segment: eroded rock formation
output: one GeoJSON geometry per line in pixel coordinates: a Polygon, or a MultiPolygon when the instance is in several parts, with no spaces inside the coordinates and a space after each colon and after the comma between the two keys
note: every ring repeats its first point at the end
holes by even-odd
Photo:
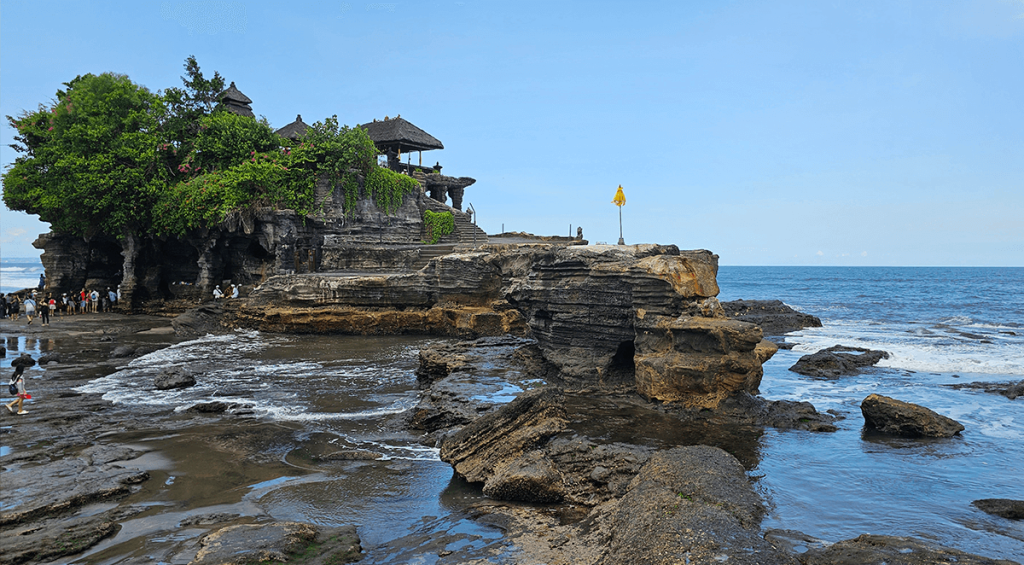
{"type": "Polygon", "coordinates": [[[272,277],[259,286],[239,310],[234,323],[271,331],[365,333],[373,334],[419,332],[470,337],[510,334],[535,338],[544,363],[550,364],[568,387],[634,387],[649,399],[687,403],[698,408],[713,408],[730,395],[742,392],[756,394],[762,374],[760,365],[777,351],[756,325],[726,318],[717,300],[717,256],[707,251],[680,251],[674,246],[581,246],[558,244],[487,245],[438,257],[421,270],[375,274],[304,274],[272,277]]]}

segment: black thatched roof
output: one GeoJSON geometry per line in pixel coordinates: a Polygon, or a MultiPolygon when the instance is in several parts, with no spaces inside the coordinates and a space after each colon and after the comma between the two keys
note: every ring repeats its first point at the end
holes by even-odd
{"type": "Polygon", "coordinates": [[[242,93],[235,87],[235,83],[231,82],[229,87],[219,95],[222,103],[226,109],[236,114],[248,117],[255,117],[250,105],[253,101],[242,93]]]}
{"type": "Polygon", "coordinates": [[[254,102],[237,89],[234,82],[232,81],[227,89],[220,94],[220,99],[225,103],[229,101],[244,105],[248,105],[254,102]]]}
{"type": "Polygon", "coordinates": [[[431,150],[444,148],[441,142],[423,130],[399,117],[372,122],[359,126],[367,131],[369,136],[379,150],[385,152],[389,150],[394,150],[402,152],[431,150]]]}
{"type": "Polygon", "coordinates": [[[293,140],[297,140],[305,135],[306,131],[312,127],[302,121],[301,115],[297,115],[296,120],[276,131],[277,135],[293,140]]]}

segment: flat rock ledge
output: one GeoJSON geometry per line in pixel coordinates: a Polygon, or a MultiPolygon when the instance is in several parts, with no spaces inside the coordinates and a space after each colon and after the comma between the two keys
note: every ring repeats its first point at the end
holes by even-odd
{"type": "Polygon", "coordinates": [[[877,364],[880,360],[889,358],[889,353],[883,351],[836,345],[802,357],[790,368],[791,371],[804,375],[819,378],[833,379],[841,376],[859,373],[862,369],[877,364]]]}
{"type": "Polygon", "coordinates": [[[821,321],[818,317],[800,312],[778,300],[740,300],[721,302],[726,316],[737,320],[754,324],[761,327],[765,336],[778,336],[807,327],[822,327],[821,321]]]}
{"type": "Polygon", "coordinates": [[[1024,500],[1004,499],[980,499],[972,502],[972,505],[987,513],[1008,519],[1017,520],[1024,520],[1024,500]]]}
{"type": "Polygon", "coordinates": [[[966,428],[954,420],[921,406],[872,393],[862,401],[861,408],[867,426],[886,434],[908,437],[926,437],[947,438],[958,434],[966,428]]]}
{"type": "Polygon", "coordinates": [[[876,564],[897,565],[926,565],[945,564],[968,565],[1020,565],[1014,561],[1006,560],[992,559],[941,546],[929,541],[914,538],[864,534],[854,539],[837,542],[824,548],[812,547],[806,552],[797,556],[800,565],[855,565],[876,564]]]}
{"type": "Polygon", "coordinates": [[[298,557],[303,564],[312,565],[340,564],[353,562],[361,559],[361,545],[354,526],[323,530],[311,524],[292,522],[274,522],[262,524],[246,524],[229,526],[215,531],[200,539],[200,549],[190,565],[247,565],[257,563],[273,564],[295,562],[298,557]]]}

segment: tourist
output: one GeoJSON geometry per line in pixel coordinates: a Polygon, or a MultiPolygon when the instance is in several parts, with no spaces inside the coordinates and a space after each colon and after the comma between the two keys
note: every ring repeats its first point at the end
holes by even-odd
{"type": "Polygon", "coordinates": [[[9,314],[14,322],[18,321],[19,318],[20,306],[19,298],[17,294],[13,295],[9,304],[9,314]]]}
{"type": "Polygon", "coordinates": [[[45,275],[46,274],[42,273],[41,272],[38,284],[38,290],[40,291],[44,290],[46,280],[45,275]]]}
{"type": "Polygon", "coordinates": [[[89,295],[91,307],[91,311],[96,314],[99,310],[99,294],[97,290],[92,290],[89,295]]]}
{"type": "Polygon", "coordinates": [[[239,288],[237,285],[233,284],[231,285],[232,289],[231,298],[236,299],[239,297],[239,288]]]}
{"type": "Polygon", "coordinates": [[[12,375],[10,383],[16,386],[17,392],[15,400],[5,405],[11,413],[15,412],[13,407],[16,403],[18,407],[17,415],[28,413],[23,408],[24,400],[31,399],[31,395],[26,392],[24,379],[23,376],[24,366],[18,365],[15,370],[14,374],[12,375]]]}
{"type": "Polygon", "coordinates": [[[50,319],[51,315],[51,309],[54,305],[52,303],[52,297],[48,295],[39,306],[41,326],[49,326],[50,319]]]}
{"type": "Polygon", "coordinates": [[[110,306],[112,308],[117,302],[118,297],[116,293],[107,286],[107,293],[110,306]]]}
{"type": "Polygon", "coordinates": [[[24,303],[26,317],[28,321],[28,325],[31,325],[33,321],[33,317],[35,314],[36,302],[30,296],[24,300],[23,305],[24,303]]]}
{"type": "Polygon", "coordinates": [[[7,310],[8,302],[7,295],[4,293],[0,293],[0,319],[7,318],[7,310]]]}
{"type": "Polygon", "coordinates": [[[213,291],[213,296],[214,300],[218,300],[222,298],[223,297],[223,293],[219,285],[216,285],[214,290],[213,291]]]}
{"type": "Polygon", "coordinates": [[[83,288],[79,294],[80,299],[79,302],[79,312],[83,314],[88,312],[88,295],[87,290],[83,288]]]}

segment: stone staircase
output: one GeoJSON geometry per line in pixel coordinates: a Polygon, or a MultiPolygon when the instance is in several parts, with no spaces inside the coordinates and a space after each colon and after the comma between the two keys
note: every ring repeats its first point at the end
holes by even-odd
{"type": "Polygon", "coordinates": [[[486,244],[488,240],[486,232],[471,222],[469,215],[430,198],[426,198],[427,208],[434,212],[452,212],[454,219],[454,232],[444,237],[440,240],[439,244],[454,244],[476,246],[486,244]]]}
{"type": "Polygon", "coordinates": [[[432,245],[424,245],[420,247],[420,254],[418,259],[411,266],[411,270],[419,270],[426,266],[430,260],[448,254],[453,253],[455,249],[455,244],[439,244],[432,245]]]}

